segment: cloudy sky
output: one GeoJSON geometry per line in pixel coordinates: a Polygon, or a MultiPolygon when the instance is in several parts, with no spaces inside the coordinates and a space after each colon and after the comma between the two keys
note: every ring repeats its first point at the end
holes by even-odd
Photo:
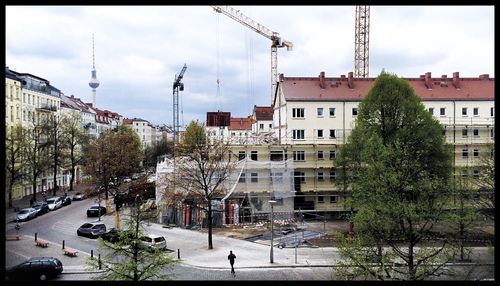
{"type": "MultiPolygon", "coordinates": [[[[180,124],[187,125],[192,119],[206,121],[206,111],[230,111],[233,117],[250,116],[254,105],[270,105],[270,40],[207,6],[6,6],[6,64],[10,69],[24,73],[30,73],[48,80],[66,95],[73,95],[92,103],[92,93],[89,84],[92,66],[92,36],[94,32],[97,77],[101,84],[97,90],[97,107],[117,112],[127,118],[139,117],[156,124],[172,124],[172,83],[186,62],[187,69],[182,80],[186,88],[180,94],[180,124]]],[[[382,69],[402,77],[416,77],[429,71],[436,77],[458,71],[461,77],[478,77],[481,73],[494,77],[494,6],[371,6],[370,41],[370,77],[376,77],[382,69]]],[[[354,69],[354,6],[235,6],[243,13],[294,44],[294,50],[278,49],[278,72],[288,76],[316,77],[324,70],[327,77],[346,74],[354,69]]]]}

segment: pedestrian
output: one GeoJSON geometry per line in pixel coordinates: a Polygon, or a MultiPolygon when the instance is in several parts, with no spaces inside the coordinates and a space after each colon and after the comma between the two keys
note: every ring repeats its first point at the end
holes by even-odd
{"type": "Polygon", "coordinates": [[[230,261],[231,269],[231,275],[232,273],[235,278],[235,276],[234,264],[236,256],[233,254],[232,250],[230,250],[230,254],[228,256],[228,260],[230,261]]]}

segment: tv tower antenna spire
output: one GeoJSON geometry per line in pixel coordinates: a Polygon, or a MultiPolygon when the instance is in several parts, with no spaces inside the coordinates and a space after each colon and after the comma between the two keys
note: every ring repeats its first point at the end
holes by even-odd
{"type": "Polygon", "coordinates": [[[96,108],[96,89],[99,85],[100,83],[97,79],[96,74],[95,63],[95,59],[94,40],[94,34],[92,34],[92,42],[93,62],[93,68],[91,72],[91,79],[89,83],[89,85],[92,89],[92,95],[93,101],[92,103],[94,108],[96,108]]]}

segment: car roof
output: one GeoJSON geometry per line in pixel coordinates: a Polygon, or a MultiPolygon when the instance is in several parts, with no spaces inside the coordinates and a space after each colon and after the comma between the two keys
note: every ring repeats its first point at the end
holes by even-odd
{"type": "Polygon", "coordinates": [[[145,234],[142,236],[146,237],[155,238],[162,237],[162,235],[150,234],[145,234]]]}

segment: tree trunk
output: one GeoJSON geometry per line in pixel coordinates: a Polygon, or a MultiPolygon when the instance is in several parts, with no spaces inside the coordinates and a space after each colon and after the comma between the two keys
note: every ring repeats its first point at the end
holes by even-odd
{"type": "Polygon", "coordinates": [[[9,185],[9,194],[8,203],[8,207],[11,208],[12,206],[12,188],[13,190],[12,181],[9,185]]]}
{"type": "Polygon", "coordinates": [[[213,249],[212,236],[212,207],[211,200],[209,200],[208,203],[208,222],[207,220],[208,228],[208,249],[213,249]]]}

